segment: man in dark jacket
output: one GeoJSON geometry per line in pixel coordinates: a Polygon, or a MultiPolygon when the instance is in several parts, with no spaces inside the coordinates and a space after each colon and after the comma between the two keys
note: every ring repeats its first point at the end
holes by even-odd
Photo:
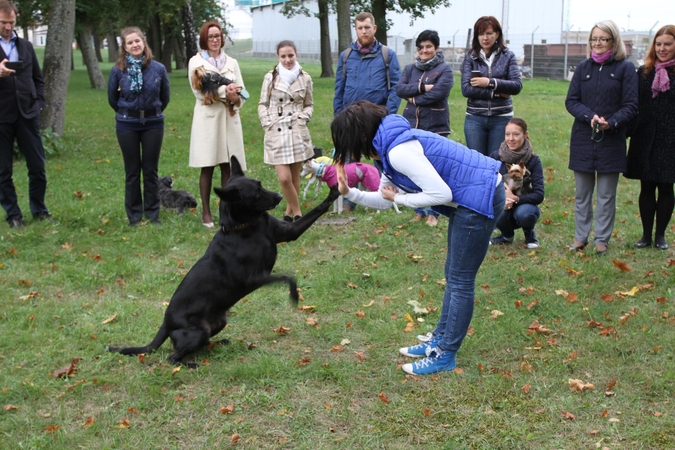
{"type": "Polygon", "coordinates": [[[34,217],[40,220],[53,220],[44,202],[47,183],[45,169],[45,160],[39,125],[39,114],[44,105],[44,82],[35,51],[29,41],[18,37],[14,31],[17,13],[15,5],[11,1],[0,0],[0,203],[7,213],[6,220],[11,228],[20,228],[24,226],[22,213],[18,205],[17,196],[12,177],[13,147],[15,139],[25,159],[28,170],[30,210],[34,217]]]}

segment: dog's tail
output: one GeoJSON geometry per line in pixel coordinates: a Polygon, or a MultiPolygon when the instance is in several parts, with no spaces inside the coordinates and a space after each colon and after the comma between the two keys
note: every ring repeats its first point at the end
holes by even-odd
{"type": "Polygon", "coordinates": [[[130,356],[142,354],[149,354],[153,351],[158,348],[168,339],[169,335],[166,329],[165,323],[163,323],[153,341],[148,345],[140,347],[126,347],[106,346],[106,349],[111,352],[116,352],[125,355],[130,356]]]}

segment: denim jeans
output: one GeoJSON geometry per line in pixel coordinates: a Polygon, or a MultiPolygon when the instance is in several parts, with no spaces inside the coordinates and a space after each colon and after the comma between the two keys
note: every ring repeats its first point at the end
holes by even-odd
{"type": "Polygon", "coordinates": [[[467,147],[488,156],[494,151],[499,149],[500,145],[505,140],[505,129],[506,125],[512,117],[504,116],[489,116],[465,115],[464,131],[467,147]]]}
{"type": "Polygon", "coordinates": [[[429,207],[426,207],[422,208],[414,208],[414,213],[423,217],[433,216],[437,218],[439,217],[439,213],[433,210],[433,209],[429,207]]]}
{"type": "Polygon", "coordinates": [[[463,207],[457,207],[449,217],[447,251],[447,257],[445,265],[446,284],[441,316],[437,326],[433,333],[443,337],[438,346],[441,350],[457,352],[466,334],[473,315],[476,275],[488,250],[490,237],[503,210],[505,202],[505,192],[503,182],[496,187],[493,204],[494,218],[492,219],[463,207]]]}
{"type": "Polygon", "coordinates": [[[536,205],[530,204],[518,204],[512,210],[503,211],[497,223],[497,227],[504,237],[514,237],[514,229],[522,228],[525,230],[529,231],[533,230],[540,216],[540,210],[536,205]]]}

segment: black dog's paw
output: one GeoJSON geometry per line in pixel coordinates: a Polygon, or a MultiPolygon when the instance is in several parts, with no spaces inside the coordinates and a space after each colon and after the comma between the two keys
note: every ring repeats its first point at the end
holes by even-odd
{"type": "Polygon", "coordinates": [[[329,194],[326,200],[327,202],[331,203],[335,201],[341,195],[337,185],[332,187],[331,186],[329,194]]]}

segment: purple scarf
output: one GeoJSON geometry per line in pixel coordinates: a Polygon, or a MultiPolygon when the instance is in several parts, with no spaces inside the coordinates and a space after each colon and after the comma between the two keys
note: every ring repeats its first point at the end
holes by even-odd
{"type": "Polygon", "coordinates": [[[591,56],[593,60],[597,63],[602,65],[606,62],[611,58],[613,49],[611,49],[601,54],[598,54],[594,51],[591,52],[591,56]]]}
{"type": "Polygon", "coordinates": [[[357,49],[360,54],[369,54],[377,44],[377,40],[373,38],[373,42],[367,47],[364,47],[357,38],[356,43],[357,49]]]}
{"type": "Polygon", "coordinates": [[[661,93],[670,90],[670,82],[667,70],[665,69],[670,67],[675,66],[675,59],[664,62],[656,62],[655,67],[655,77],[651,87],[652,93],[652,98],[657,97],[661,93]]]}

